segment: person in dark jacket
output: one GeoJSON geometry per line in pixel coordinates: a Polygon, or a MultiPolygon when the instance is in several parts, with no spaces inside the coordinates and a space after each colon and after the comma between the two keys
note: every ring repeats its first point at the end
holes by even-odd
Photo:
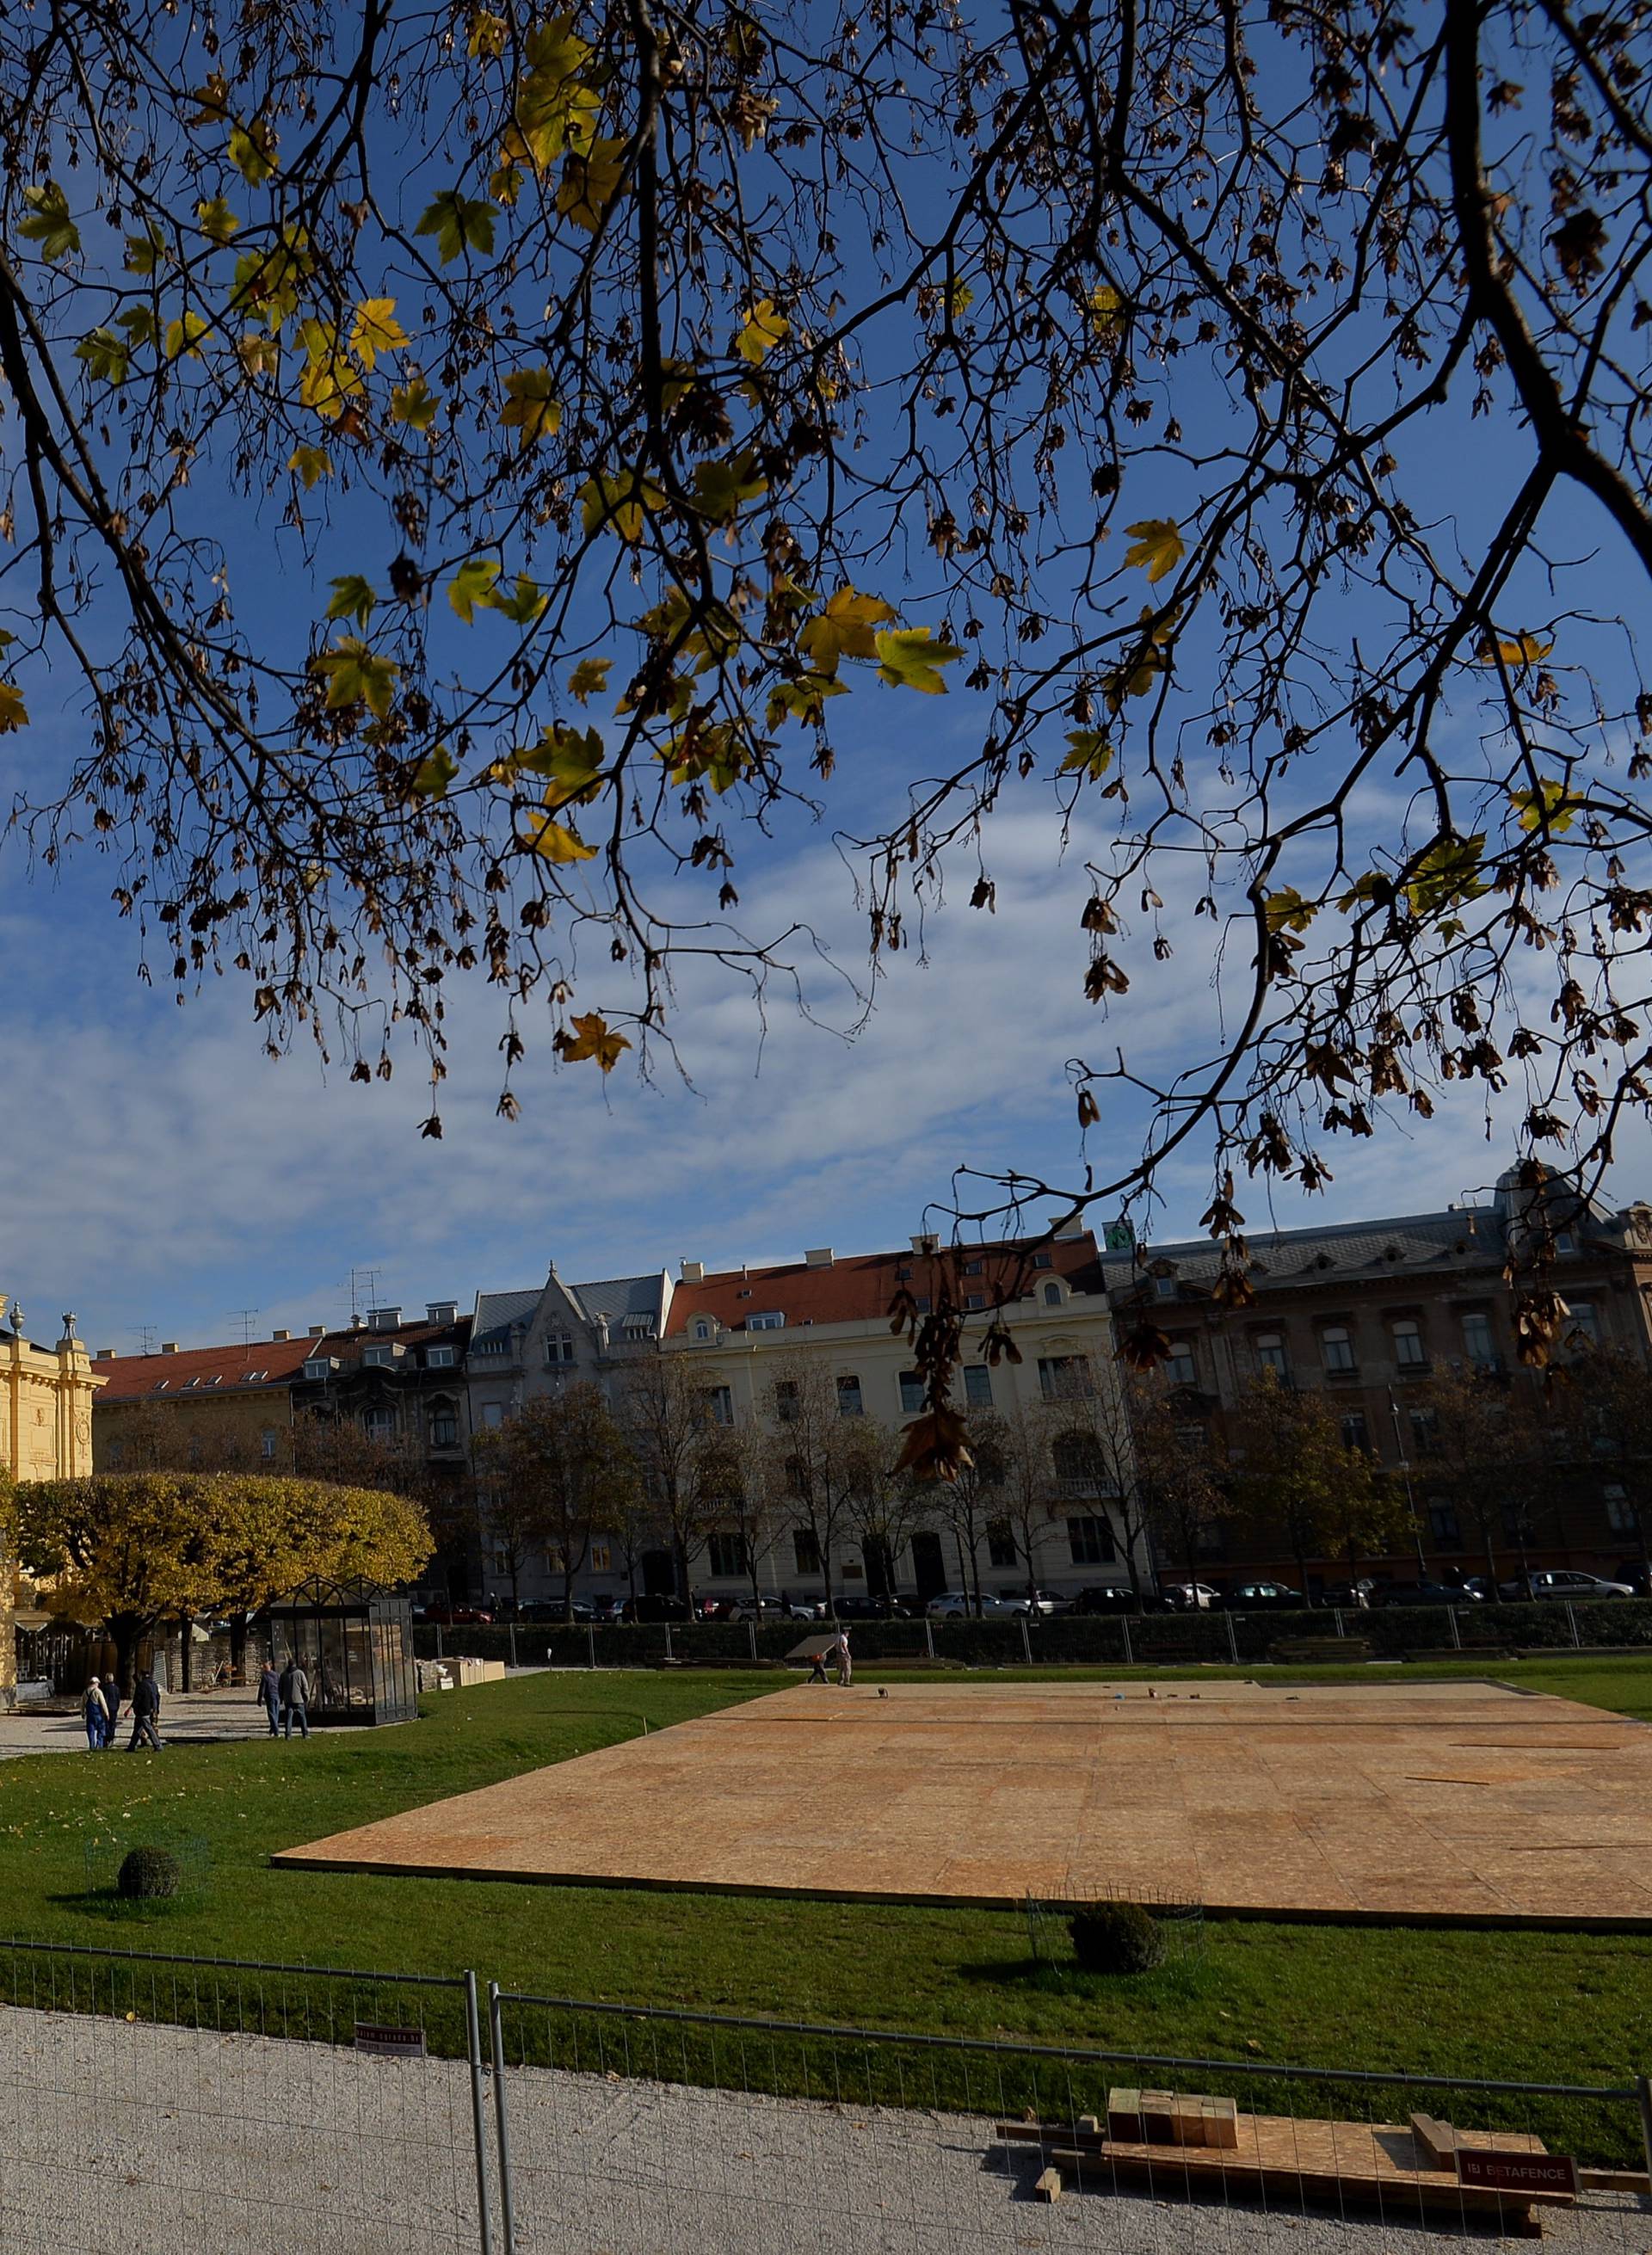
{"type": "Polygon", "coordinates": [[[122,1702],[119,1684],[113,1673],[108,1673],[101,1681],[107,1712],[102,1745],[107,1751],[115,1746],[122,1702]]]}
{"type": "Polygon", "coordinates": [[[306,1711],[310,1690],[307,1676],[294,1657],[290,1657],[279,1678],[279,1700],[285,1713],[285,1736],[290,1740],[294,1719],[298,1722],[303,1739],[307,1739],[308,1732],[306,1711]]]}
{"type": "Polygon", "coordinates": [[[266,1712],[270,1737],[273,1739],[279,1735],[281,1697],[279,1675],[272,1660],[267,1660],[261,1672],[255,1697],[266,1712]]]}
{"type": "Polygon", "coordinates": [[[162,1749],[162,1742],[158,1735],[158,1720],[161,1704],[161,1693],[152,1672],[146,1668],[136,1677],[131,1700],[133,1730],[127,1751],[136,1751],[142,1743],[158,1751],[162,1749]]]}

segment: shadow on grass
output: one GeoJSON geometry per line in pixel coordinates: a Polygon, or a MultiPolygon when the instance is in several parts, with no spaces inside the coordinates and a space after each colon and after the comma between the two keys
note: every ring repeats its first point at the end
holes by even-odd
{"type": "Polygon", "coordinates": [[[960,1978],[967,1983],[1012,1992],[1048,1994],[1097,2002],[1117,2001],[1148,2007],[1204,1999],[1214,1994],[1220,1985],[1216,1970],[1202,1955],[1191,1953],[1147,1972],[1128,1975],[1102,1975],[1084,1970],[1075,1962],[1026,1956],[967,1962],[956,1968],[960,1978]]]}

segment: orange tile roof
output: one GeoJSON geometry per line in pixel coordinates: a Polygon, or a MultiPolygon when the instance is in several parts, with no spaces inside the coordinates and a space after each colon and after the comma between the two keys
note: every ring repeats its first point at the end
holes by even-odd
{"type": "MultiPolygon", "coordinates": [[[[784,1315],[786,1327],[884,1319],[901,1281],[896,1271],[909,1270],[908,1286],[916,1296],[932,1292],[940,1263],[953,1265],[954,1288],[961,1296],[980,1290],[990,1307],[995,1283],[1015,1291],[1024,1240],[991,1246],[945,1248],[934,1257],[908,1250],[836,1258],[829,1267],[798,1262],[706,1275],[699,1283],[680,1282],[673,1289],[666,1336],[684,1336],[696,1315],[710,1315],[728,1330],[742,1330],[750,1316],[777,1312],[784,1315]],[[981,1262],[980,1277],[967,1274],[968,1263],[981,1262]]],[[[1043,1247],[1051,1255],[1050,1273],[1065,1279],[1072,1289],[1101,1296],[1104,1289],[1095,1239],[1088,1233],[1043,1247]]],[[[1044,1271],[1030,1271],[1021,1281],[1023,1292],[1031,1292],[1044,1271]]]]}
{"type": "Polygon", "coordinates": [[[304,1337],[283,1342],[265,1340],[163,1353],[94,1359],[92,1372],[107,1381],[95,1398],[100,1409],[114,1401],[165,1396],[218,1394],[243,1386],[282,1383],[296,1376],[307,1355],[321,1344],[304,1337]],[[199,1379],[202,1383],[193,1387],[188,1381],[199,1379]]]}

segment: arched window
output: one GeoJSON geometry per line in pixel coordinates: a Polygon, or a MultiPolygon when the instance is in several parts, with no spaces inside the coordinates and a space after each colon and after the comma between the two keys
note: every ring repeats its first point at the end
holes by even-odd
{"type": "Polygon", "coordinates": [[[1058,1282],[1052,1281],[1044,1283],[1043,1289],[1043,1298],[1045,1305],[1058,1306],[1062,1303],[1062,1288],[1058,1282]]]}
{"type": "Polygon", "coordinates": [[[436,1448],[455,1447],[460,1440],[457,1406],[453,1401],[445,1397],[439,1397],[431,1407],[429,1430],[430,1445],[436,1448]]]}
{"type": "Polygon", "coordinates": [[[1057,1436],[1051,1447],[1058,1488],[1064,1497],[1079,1498],[1096,1495],[1112,1488],[1105,1454],[1094,1436],[1079,1430],[1057,1436]]]}
{"type": "Polygon", "coordinates": [[[708,1319],[702,1317],[695,1319],[692,1329],[694,1339],[700,1342],[709,1341],[712,1336],[712,1327],[708,1319]]]}

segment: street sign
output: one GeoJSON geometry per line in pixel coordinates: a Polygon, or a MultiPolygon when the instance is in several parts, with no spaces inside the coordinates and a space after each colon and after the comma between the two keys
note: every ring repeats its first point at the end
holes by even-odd
{"type": "Polygon", "coordinates": [[[425,2031],[421,2028],[359,2022],[355,2023],[354,2048],[359,2052],[400,2059],[424,2058],[426,2055],[425,2031]]]}
{"type": "Polygon", "coordinates": [[[1464,2186],[1505,2192],[1515,2196],[1542,2194],[1575,2196],[1578,2190],[1577,2166],[1573,2157],[1505,2150],[1468,2148],[1459,2145],[1457,2149],[1458,2178],[1464,2186]]]}

